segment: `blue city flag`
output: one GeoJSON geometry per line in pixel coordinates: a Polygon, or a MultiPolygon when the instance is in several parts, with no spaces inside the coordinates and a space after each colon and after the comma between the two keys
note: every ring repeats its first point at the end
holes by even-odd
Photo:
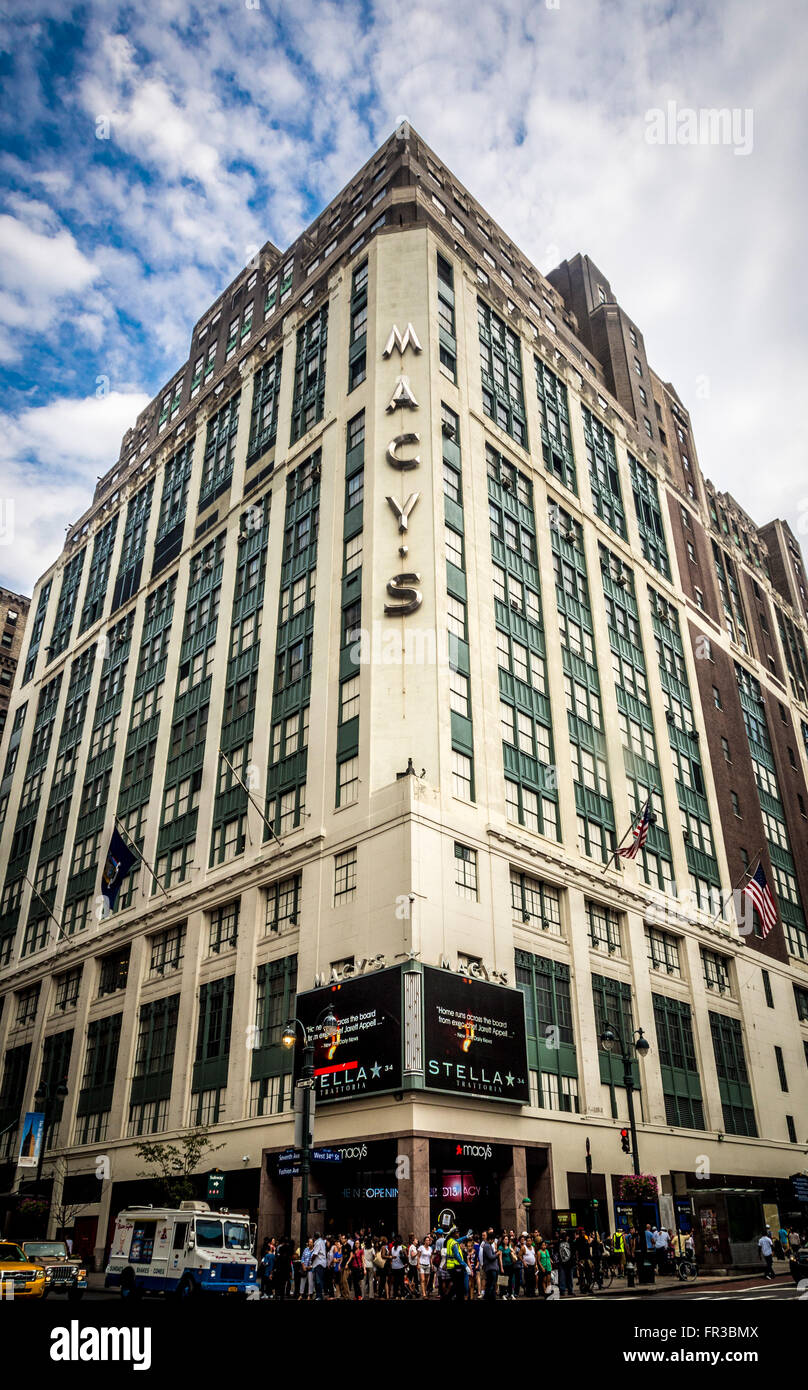
{"type": "Polygon", "coordinates": [[[110,910],[114,907],[122,881],[135,861],[136,854],[126,843],[117,828],[113,831],[101,878],[101,893],[108,899],[110,910]]]}

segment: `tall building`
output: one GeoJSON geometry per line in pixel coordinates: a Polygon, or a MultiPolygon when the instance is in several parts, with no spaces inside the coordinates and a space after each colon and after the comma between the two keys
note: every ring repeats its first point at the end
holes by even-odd
{"type": "Polygon", "coordinates": [[[2,625],[0,632],[0,739],[5,729],[12,690],[19,661],[30,602],[29,598],[0,587],[0,621],[2,625]]]}
{"type": "MultiPolygon", "coordinates": [[[[281,1044],[285,1021],[295,1014],[317,1040],[315,1142],[312,1182],[328,1226],[424,1231],[446,1205],[468,1224],[532,1225],[597,1215],[601,1227],[625,1218],[626,1048],[637,1117],[640,1169],[659,1181],[654,1219],[689,1219],[705,1190],[751,1187],[783,1219],[799,1213],[788,1176],[803,1167],[808,1103],[807,637],[804,562],[785,522],[760,528],[701,475],[687,407],[649,365],[642,333],[586,255],[542,276],[410,128],[399,129],[286,253],[268,244],[194,326],[188,358],[124,438],[120,457],[34,592],[30,638],[3,748],[0,932],[0,1191],[12,1191],[19,1118],[66,1077],[67,1099],[49,1106],[47,1131],[57,1190],[77,1206],[77,1241],[102,1258],[110,1218],[127,1200],[149,1200],[136,1143],[210,1123],[228,1203],[255,1212],[261,1234],[294,1226],[301,1183],[293,1147],[292,1054],[281,1044]],[[142,856],[124,877],[111,911],[100,876],[117,823],[142,856]],[[780,908],[771,931],[734,890],[759,860],[780,908]],[[637,857],[618,857],[649,807],[637,857]]],[[[725,1258],[743,1258],[756,1231],[734,1230],[725,1258]]]]}

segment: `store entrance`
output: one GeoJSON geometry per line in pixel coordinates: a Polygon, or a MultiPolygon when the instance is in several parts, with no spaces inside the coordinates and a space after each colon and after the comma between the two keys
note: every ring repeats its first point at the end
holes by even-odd
{"type": "Polygon", "coordinates": [[[434,1229],[441,1211],[446,1208],[453,1211],[459,1231],[464,1234],[468,1231],[477,1232],[491,1225],[498,1229],[500,1222],[500,1178],[512,1162],[511,1150],[506,1146],[477,1142],[431,1140],[430,1145],[430,1218],[434,1229]]]}

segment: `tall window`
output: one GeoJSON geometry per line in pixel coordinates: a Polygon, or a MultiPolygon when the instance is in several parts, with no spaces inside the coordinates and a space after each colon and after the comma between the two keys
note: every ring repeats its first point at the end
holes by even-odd
{"type": "Polygon", "coordinates": [[[455,882],[458,893],[463,899],[476,902],[478,898],[477,852],[462,843],[455,842],[454,849],[455,871],[455,882]]]}
{"type": "Polygon", "coordinates": [[[357,851],[355,847],[335,856],[334,904],[347,902],[354,899],[356,895],[357,879],[357,851]]]}
{"type": "Polygon", "coordinates": [[[328,324],[328,305],[327,303],[300,327],[297,334],[296,360],[292,408],[291,444],[296,442],[323,417],[324,411],[327,334],[328,324]]]}
{"type": "Polygon", "coordinates": [[[527,432],[523,388],[520,342],[519,338],[483,300],[478,299],[478,321],[480,345],[483,407],[485,413],[522,446],[527,448],[527,432]]]}

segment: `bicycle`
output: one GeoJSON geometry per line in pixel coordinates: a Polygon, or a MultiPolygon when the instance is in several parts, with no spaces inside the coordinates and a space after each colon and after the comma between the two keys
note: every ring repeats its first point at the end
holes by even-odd
{"type": "Polygon", "coordinates": [[[610,1260],[604,1259],[601,1263],[599,1272],[593,1273],[592,1286],[597,1286],[600,1291],[611,1287],[616,1273],[610,1260]]]}
{"type": "Polygon", "coordinates": [[[682,1255],[675,1258],[675,1266],[677,1275],[681,1282],[693,1281],[697,1278],[698,1272],[697,1265],[695,1259],[686,1255],[682,1255]]]}

